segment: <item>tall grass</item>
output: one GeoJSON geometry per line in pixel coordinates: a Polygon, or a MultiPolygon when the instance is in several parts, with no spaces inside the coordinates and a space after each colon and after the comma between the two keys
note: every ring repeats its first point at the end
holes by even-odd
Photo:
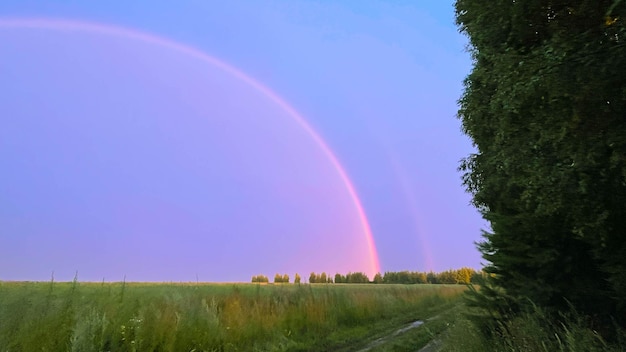
{"type": "Polygon", "coordinates": [[[368,337],[381,322],[402,322],[418,318],[430,310],[457,300],[464,287],[439,285],[330,285],[190,284],[80,283],[76,281],[69,283],[30,283],[0,282],[0,351],[302,351],[327,350],[346,346],[368,337]]]}
{"type": "Polygon", "coordinates": [[[472,323],[463,312],[459,314],[445,336],[443,352],[486,352],[490,351],[531,352],[575,352],[579,351],[592,352],[599,351],[626,351],[626,334],[616,327],[617,340],[609,344],[592,328],[587,320],[573,311],[556,315],[549,315],[538,307],[534,307],[530,310],[522,313],[509,320],[497,322],[488,330],[483,330],[484,325],[472,323]]]}

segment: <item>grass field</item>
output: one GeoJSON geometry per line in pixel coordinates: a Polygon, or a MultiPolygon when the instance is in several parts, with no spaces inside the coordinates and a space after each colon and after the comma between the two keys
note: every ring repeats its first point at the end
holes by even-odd
{"type": "MultiPolygon", "coordinates": [[[[290,284],[172,284],[112,283],[0,282],[0,352],[9,351],[209,351],[356,351],[378,338],[411,321],[424,320],[448,310],[457,304],[465,287],[458,285],[290,284]]],[[[430,336],[420,337],[421,345],[426,343],[430,336]]],[[[412,341],[407,350],[417,350],[412,341]]]]}

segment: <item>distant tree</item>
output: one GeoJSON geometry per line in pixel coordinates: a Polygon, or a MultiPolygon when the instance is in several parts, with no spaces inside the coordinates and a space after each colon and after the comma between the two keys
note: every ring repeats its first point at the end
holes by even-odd
{"type": "Polygon", "coordinates": [[[317,281],[317,275],[313,272],[312,272],[309,277],[309,283],[316,283],[317,281]]]}
{"type": "Polygon", "coordinates": [[[327,283],[327,275],[324,271],[320,276],[318,281],[317,282],[323,283],[327,283]]]}
{"type": "Polygon", "coordinates": [[[436,284],[440,283],[438,279],[438,275],[431,271],[432,272],[427,273],[426,275],[427,279],[427,283],[432,284],[436,284]]]}
{"type": "Polygon", "coordinates": [[[437,275],[438,277],[437,282],[443,284],[456,284],[457,282],[457,276],[455,271],[453,270],[449,270],[441,272],[437,275]]]}
{"type": "Polygon", "coordinates": [[[252,277],[252,282],[255,283],[268,283],[269,281],[269,280],[266,276],[262,275],[257,275],[252,277]]]}
{"type": "Polygon", "coordinates": [[[337,283],[345,283],[346,281],[346,277],[338,273],[336,273],[334,278],[334,282],[337,283]]]}
{"type": "Polygon", "coordinates": [[[369,283],[369,279],[366,274],[365,274],[361,272],[357,272],[353,273],[348,273],[346,276],[346,282],[349,283],[369,283]]]}
{"type": "Polygon", "coordinates": [[[414,276],[415,283],[422,284],[424,284],[428,282],[426,273],[422,272],[416,272],[414,276]]]}
{"type": "Polygon", "coordinates": [[[400,272],[385,272],[383,279],[383,283],[404,284],[423,284],[428,282],[427,274],[422,272],[417,272],[404,271],[400,272]]]}
{"type": "MultiPolygon", "coordinates": [[[[413,271],[385,272],[385,274],[377,273],[371,282],[378,284],[423,284],[427,283],[438,284],[469,284],[482,275],[484,273],[477,273],[474,269],[468,268],[463,268],[455,270],[449,270],[437,273],[433,272],[428,273],[413,271]]],[[[334,275],[334,283],[368,283],[370,282],[365,273],[359,272],[354,273],[350,272],[344,276],[338,273],[334,275]]],[[[329,276],[324,282],[321,274],[314,274],[316,283],[327,282],[332,283],[333,281],[329,276]]]]}
{"type": "Polygon", "coordinates": [[[407,271],[402,271],[397,273],[399,282],[397,283],[403,284],[407,284],[411,283],[410,278],[410,273],[407,271]]]}
{"type": "Polygon", "coordinates": [[[392,284],[397,283],[397,273],[395,272],[385,272],[383,278],[383,282],[388,284],[392,284]]]}
{"type": "Polygon", "coordinates": [[[300,284],[301,282],[301,278],[299,274],[297,272],[294,277],[294,284],[300,284]]]}
{"type": "Polygon", "coordinates": [[[383,278],[381,274],[382,273],[376,273],[373,280],[373,283],[378,284],[380,284],[384,282],[383,278]]]}
{"type": "Polygon", "coordinates": [[[474,270],[473,269],[464,267],[460,269],[456,270],[456,282],[460,284],[470,284],[472,276],[474,272],[474,270]]]}

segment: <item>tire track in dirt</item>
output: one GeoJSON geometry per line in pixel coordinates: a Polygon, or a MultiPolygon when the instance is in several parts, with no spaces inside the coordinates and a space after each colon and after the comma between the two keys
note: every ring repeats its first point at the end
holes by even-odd
{"type": "Polygon", "coordinates": [[[364,352],[368,351],[389,341],[394,337],[407,331],[411,329],[416,328],[424,324],[423,320],[417,320],[397,330],[391,334],[377,339],[371,342],[364,348],[357,351],[358,352],[364,352]]]}
{"type": "MultiPolygon", "coordinates": [[[[356,351],[357,352],[366,352],[393,340],[393,338],[410,330],[421,326],[425,323],[431,321],[441,318],[441,316],[446,314],[453,310],[459,307],[453,307],[449,309],[423,321],[421,320],[417,320],[403,327],[396,330],[392,333],[388,335],[379,338],[371,342],[363,348],[356,351]]],[[[436,352],[440,350],[442,346],[441,333],[440,333],[427,344],[415,352],[436,352]]]]}

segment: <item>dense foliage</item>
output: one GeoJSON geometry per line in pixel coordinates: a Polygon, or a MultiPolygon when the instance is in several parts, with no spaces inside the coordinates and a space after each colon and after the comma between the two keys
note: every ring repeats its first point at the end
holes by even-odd
{"type": "Polygon", "coordinates": [[[465,186],[473,195],[473,202],[492,226],[478,247],[489,264],[485,269],[493,277],[482,298],[493,309],[516,311],[528,301],[543,307],[549,312],[573,308],[591,318],[592,324],[607,326],[616,321],[624,327],[626,319],[626,70],[626,2],[619,0],[583,0],[573,1],[551,0],[457,0],[455,5],[457,25],[469,37],[473,68],[466,80],[459,112],[464,132],[471,137],[477,151],[462,162],[465,186]]]}
{"type": "Polygon", "coordinates": [[[482,272],[478,272],[470,268],[462,268],[455,270],[447,270],[439,273],[431,272],[414,272],[410,271],[392,272],[386,272],[382,278],[382,283],[399,284],[467,284],[480,282],[483,274],[482,272]]]}
{"type": "MultiPolygon", "coordinates": [[[[320,273],[312,272],[309,276],[309,283],[321,283],[328,284],[333,283],[366,284],[370,283],[379,284],[464,284],[479,283],[483,281],[484,272],[477,271],[471,268],[464,267],[464,268],[454,270],[452,269],[437,273],[433,272],[402,271],[398,272],[387,271],[383,274],[377,273],[371,281],[365,273],[359,272],[350,272],[344,275],[339,273],[334,274],[334,278],[324,272],[320,273]]],[[[289,274],[276,274],[274,278],[274,283],[289,283],[289,274]]],[[[268,283],[269,279],[263,275],[254,275],[251,281],[253,283],[268,283]]],[[[294,284],[301,284],[301,279],[300,274],[296,273],[294,279],[294,284]]]]}
{"type": "Polygon", "coordinates": [[[274,281],[274,283],[289,283],[289,281],[290,279],[288,274],[275,274],[274,281]]]}
{"type": "Polygon", "coordinates": [[[254,283],[267,283],[269,282],[269,278],[267,276],[261,275],[255,275],[254,277],[253,275],[251,282],[254,283]]]}

